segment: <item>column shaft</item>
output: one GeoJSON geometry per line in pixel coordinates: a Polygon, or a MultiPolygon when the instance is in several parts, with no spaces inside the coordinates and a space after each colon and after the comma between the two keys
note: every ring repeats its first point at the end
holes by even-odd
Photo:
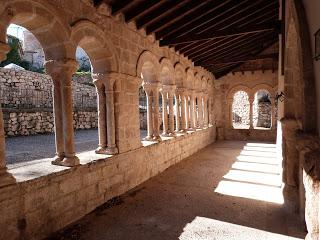
{"type": "Polygon", "coordinates": [[[178,133],[181,129],[180,128],[180,102],[179,95],[180,94],[176,93],[175,109],[176,111],[176,130],[178,133]]]}
{"type": "Polygon", "coordinates": [[[199,124],[199,128],[203,128],[203,106],[202,99],[201,95],[198,99],[198,117],[199,121],[198,119],[199,124]]]}
{"type": "Polygon", "coordinates": [[[152,114],[153,116],[152,109],[152,96],[151,91],[144,89],[146,94],[147,114],[147,135],[145,139],[146,140],[152,140],[153,138],[153,119],[152,114]]]}
{"type": "Polygon", "coordinates": [[[249,128],[251,129],[255,128],[253,126],[253,102],[254,100],[253,99],[249,99],[250,109],[249,115],[250,117],[250,127],[249,128]]]}
{"type": "Polygon", "coordinates": [[[195,119],[195,99],[193,95],[191,95],[190,104],[190,113],[191,117],[190,115],[191,121],[191,128],[194,129],[196,128],[195,119]]]}
{"type": "Polygon", "coordinates": [[[168,93],[169,99],[169,130],[170,134],[174,134],[174,115],[173,98],[173,94],[171,91],[168,93]]]}
{"type": "Polygon", "coordinates": [[[114,104],[114,98],[113,83],[108,83],[111,84],[111,85],[109,89],[106,88],[106,92],[105,90],[106,96],[106,107],[107,131],[107,147],[106,152],[109,154],[116,154],[118,153],[118,149],[116,145],[115,138],[115,123],[114,104]]]}
{"type": "Polygon", "coordinates": [[[106,116],[106,99],[105,90],[103,84],[97,84],[96,87],[97,98],[98,110],[98,127],[99,141],[99,145],[97,149],[96,148],[96,153],[105,153],[105,152],[107,145],[107,135],[106,116]]]}
{"type": "Polygon", "coordinates": [[[168,134],[168,120],[167,103],[167,92],[163,91],[162,92],[162,111],[163,127],[163,135],[167,136],[166,135],[168,134]]]}
{"type": "Polygon", "coordinates": [[[56,155],[54,159],[54,161],[62,161],[64,157],[64,142],[63,123],[62,102],[62,98],[61,83],[59,79],[53,81],[53,102],[54,122],[55,142],[56,151],[56,155]]]}
{"type": "Polygon", "coordinates": [[[190,104],[189,97],[187,94],[186,99],[186,127],[187,129],[191,128],[191,123],[190,118],[191,120],[190,115],[190,104]]]}
{"type": "Polygon", "coordinates": [[[186,132],[185,131],[187,130],[186,111],[186,103],[184,94],[179,95],[181,96],[181,113],[182,127],[181,125],[182,131],[186,132]]]}
{"type": "Polygon", "coordinates": [[[160,141],[161,140],[160,133],[159,115],[159,88],[158,90],[157,88],[153,90],[153,102],[154,106],[153,110],[154,110],[153,114],[154,118],[154,140],[160,141]]]}

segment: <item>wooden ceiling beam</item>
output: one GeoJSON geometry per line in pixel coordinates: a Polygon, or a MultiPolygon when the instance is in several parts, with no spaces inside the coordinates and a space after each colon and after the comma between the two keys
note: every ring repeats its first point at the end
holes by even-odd
{"type": "MultiPolygon", "coordinates": [[[[217,61],[213,61],[209,63],[203,64],[200,66],[205,67],[206,67],[219,64],[231,64],[245,62],[257,60],[270,59],[276,59],[278,58],[278,54],[276,53],[272,53],[274,54],[268,54],[256,56],[247,56],[240,58],[236,58],[222,59],[217,61]]],[[[195,64],[195,66],[199,66],[197,65],[195,64]]]]}
{"type": "Polygon", "coordinates": [[[129,10],[125,15],[125,18],[126,22],[135,21],[139,18],[147,14],[160,6],[166,2],[168,1],[166,0],[149,0],[145,2],[143,1],[139,1],[142,2],[138,5],[129,10]]]}
{"type": "Polygon", "coordinates": [[[177,11],[172,12],[164,18],[154,23],[149,25],[147,28],[147,33],[150,32],[156,32],[161,30],[173,24],[177,21],[191,14],[199,9],[203,8],[205,11],[205,9],[212,0],[209,0],[200,2],[196,1],[192,1],[188,4],[183,5],[181,8],[176,10],[177,11]]]}
{"type": "Polygon", "coordinates": [[[256,33],[260,32],[275,31],[279,32],[280,28],[280,20],[274,23],[267,23],[249,27],[236,28],[218,31],[210,32],[211,33],[194,34],[186,35],[172,39],[168,39],[160,40],[160,46],[164,46],[167,45],[172,46],[183,43],[191,43],[199,41],[216,39],[218,38],[222,38],[230,36],[234,36],[239,35],[256,33]]]}
{"type": "MultiPolygon", "coordinates": [[[[167,0],[166,2],[161,5],[157,8],[147,14],[136,20],[137,28],[139,29],[160,20],[162,18],[174,11],[181,6],[185,5],[186,4],[192,0],[167,0]]],[[[149,31],[148,35],[150,33],[149,31]]]]}
{"type": "Polygon", "coordinates": [[[195,22],[200,20],[202,18],[209,15],[212,17],[213,13],[219,11],[217,10],[221,8],[224,6],[231,6],[232,1],[234,2],[235,0],[227,0],[223,1],[221,0],[217,2],[216,1],[212,2],[209,3],[207,9],[204,10],[202,9],[193,13],[178,21],[174,24],[155,33],[155,34],[158,40],[159,39],[165,37],[195,22]]]}
{"type": "Polygon", "coordinates": [[[121,1],[116,1],[115,4],[112,5],[112,14],[114,15],[124,11],[134,4],[135,4],[135,1],[129,0],[123,0],[121,1]]]}

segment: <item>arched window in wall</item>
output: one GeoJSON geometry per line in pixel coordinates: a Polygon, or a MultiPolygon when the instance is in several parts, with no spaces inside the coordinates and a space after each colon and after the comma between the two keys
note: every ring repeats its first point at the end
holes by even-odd
{"type": "Polygon", "coordinates": [[[249,129],[250,123],[250,107],[249,98],[248,94],[244,91],[238,91],[234,94],[233,98],[232,109],[232,120],[233,128],[238,129],[249,129]]]}
{"type": "Polygon", "coordinates": [[[261,89],[256,92],[254,96],[253,109],[253,124],[254,128],[259,129],[270,129],[271,127],[272,112],[272,108],[270,96],[270,93],[266,90],[261,89]]]}
{"type": "Polygon", "coordinates": [[[145,138],[147,135],[147,103],[146,94],[142,86],[139,89],[139,104],[140,128],[141,138],[145,138]]]}

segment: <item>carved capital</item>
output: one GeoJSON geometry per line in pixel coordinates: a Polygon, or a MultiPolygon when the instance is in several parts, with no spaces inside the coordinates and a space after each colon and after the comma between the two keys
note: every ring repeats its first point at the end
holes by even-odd
{"type": "Polygon", "coordinates": [[[72,59],[64,59],[60,60],[52,60],[46,61],[44,65],[47,73],[51,76],[54,82],[61,81],[69,85],[71,84],[72,79],[72,75],[76,70],[78,66],[76,60],[72,59]]]}
{"type": "Polygon", "coordinates": [[[159,83],[151,83],[143,82],[142,86],[143,86],[144,89],[147,93],[147,91],[152,92],[159,92],[161,88],[161,84],[159,83]]]}

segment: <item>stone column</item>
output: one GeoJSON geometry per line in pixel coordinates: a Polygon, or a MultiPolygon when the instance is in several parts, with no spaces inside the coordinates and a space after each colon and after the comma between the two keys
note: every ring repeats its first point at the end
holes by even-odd
{"type": "Polygon", "coordinates": [[[187,128],[186,111],[186,107],[185,94],[182,90],[180,94],[181,100],[181,118],[182,124],[181,128],[183,132],[186,132],[187,128]]]}
{"type": "Polygon", "coordinates": [[[277,123],[276,115],[275,100],[274,98],[271,98],[271,129],[276,129],[276,121],[277,123]]]}
{"type": "Polygon", "coordinates": [[[162,98],[162,111],[163,127],[163,131],[162,135],[164,136],[168,136],[168,120],[167,103],[167,99],[168,91],[166,87],[167,86],[163,86],[161,90],[162,98]]]}
{"type": "Polygon", "coordinates": [[[203,126],[206,127],[208,126],[207,121],[208,123],[207,116],[208,118],[207,113],[207,98],[206,94],[204,94],[203,99],[203,114],[204,118],[203,122],[203,126]]]}
{"type": "Polygon", "coordinates": [[[170,135],[175,135],[174,128],[174,111],[173,100],[174,96],[175,86],[171,86],[171,88],[168,93],[169,103],[169,131],[170,135]]]}
{"type": "Polygon", "coordinates": [[[152,114],[153,116],[152,109],[152,91],[149,86],[150,85],[143,84],[143,88],[146,94],[147,114],[147,135],[144,140],[149,141],[151,141],[153,138],[153,119],[152,114]]]}
{"type": "Polygon", "coordinates": [[[176,91],[175,97],[176,101],[175,101],[176,117],[176,132],[179,132],[181,130],[180,125],[180,100],[178,91],[176,91]]]}
{"type": "Polygon", "coordinates": [[[103,78],[105,77],[104,74],[92,74],[93,82],[96,88],[97,97],[98,111],[98,123],[99,143],[98,148],[94,151],[98,154],[104,154],[106,153],[107,141],[107,136],[106,115],[106,101],[105,88],[103,84],[103,78]]]}
{"type": "Polygon", "coordinates": [[[195,111],[196,111],[195,106],[195,100],[194,91],[192,91],[190,97],[190,115],[191,129],[196,129],[195,114],[196,116],[195,111]]]}
{"type": "Polygon", "coordinates": [[[202,130],[203,126],[203,106],[202,95],[201,92],[198,96],[198,120],[199,128],[201,128],[202,130]]]}
{"type": "Polygon", "coordinates": [[[61,146],[62,142],[61,138],[63,133],[63,142],[64,156],[57,156],[52,163],[56,165],[69,166],[69,167],[74,166],[79,164],[79,160],[75,153],[74,137],[73,120],[73,111],[72,88],[72,75],[77,68],[77,63],[75,60],[66,59],[62,60],[54,60],[46,62],[45,66],[47,71],[52,78],[54,82],[59,82],[61,88],[60,92],[57,88],[58,84],[55,85],[54,95],[54,101],[56,101],[54,105],[55,122],[57,131],[56,134],[56,142],[58,151],[61,151],[61,146]],[[62,120],[62,126],[63,132],[61,135],[61,118],[62,120]],[[58,94],[61,94],[61,98],[59,98],[58,94]]]}
{"type": "Polygon", "coordinates": [[[152,138],[156,141],[161,141],[160,132],[159,115],[159,98],[160,84],[155,84],[152,86],[153,90],[153,99],[154,109],[153,113],[154,119],[154,138],[152,138]]]}
{"type": "Polygon", "coordinates": [[[191,120],[190,113],[190,109],[191,101],[189,97],[189,93],[187,93],[186,96],[186,126],[187,124],[186,128],[189,129],[191,128],[191,123],[190,118],[191,120]]]}
{"type": "Polygon", "coordinates": [[[233,99],[227,99],[227,106],[228,110],[227,115],[228,113],[227,118],[228,118],[227,120],[228,122],[227,127],[230,127],[231,129],[235,128],[233,126],[233,116],[232,107],[233,99]]]}
{"type": "Polygon", "coordinates": [[[106,109],[107,129],[107,144],[106,153],[109,154],[113,155],[118,153],[118,149],[116,145],[115,138],[115,125],[114,96],[114,86],[116,79],[108,77],[108,79],[105,79],[104,83],[106,99],[106,109]]]}
{"type": "Polygon", "coordinates": [[[253,124],[253,108],[254,98],[249,98],[250,109],[249,113],[250,125],[249,129],[254,129],[253,124]]]}
{"type": "MultiPolygon", "coordinates": [[[[0,187],[6,186],[12,184],[16,182],[12,175],[11,174],[7,172],[5,157],[5,139],[4,128],[3,115],[1,107],[1,101],[0,103],[0,187]]],[[[0,62],[6,59],[6,54],[10,51],[10,47],[7,44],[0,42],[0,62]]]]}

